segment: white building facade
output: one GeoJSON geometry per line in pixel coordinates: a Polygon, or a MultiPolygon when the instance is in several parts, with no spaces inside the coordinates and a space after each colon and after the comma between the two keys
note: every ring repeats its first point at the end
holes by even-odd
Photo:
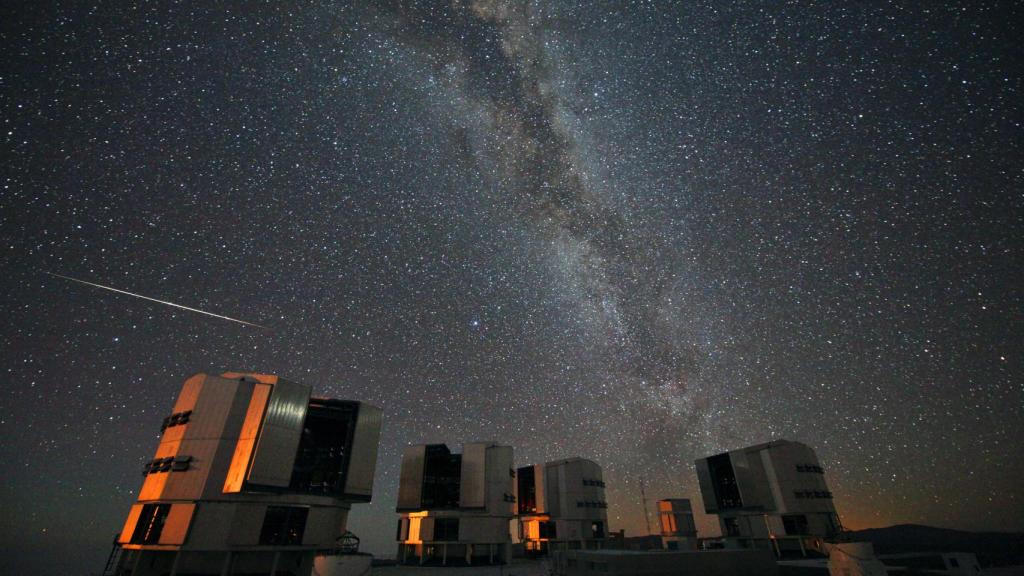
{"type": "Polygon", "coordinates": [[[309,386],[262,374],[224,373],[219,376],[196,374],[185,381],[171,414],[163,420],[162,436],[153,459],[145,464],[143,485],[118,540],[120,555],[111,562],[112,574],[133,576],[191,574],[309,574],[317,551],[331,549],[345,532],[350,504],[370,501],[382,418],[381,409],[360,402],[313,398],[309,386]]]}
{"type": "Polygon", "coordinates": [[[549,462],[545,464],[522,467],[516,471],[517,530],[515,536],[522,544],[527,555],[542,555],[555,550],[597,549],[602,547],[607,536],[607,503],[605,497],[605,484],[601,467],[593,461],[576,457],[549,462]]]}
{"type": "Polygon", "coordinates": [[[515,513],[513,448],[492,442],[465,443],[462,454],[454,454],[443,444],[409,446],[403,453],[398,500],[396,510],[400,515],[397,528],[398,561],[407,564],[436,565],[471,565],[502,564],[508,562],[510,550],[509,524],[515,513]]]}
{"type": "Polygon", "coordinates": [[[784,440],[777,440],[697,460],[696,465],[705,511],[718,516],[724,540],[729,547],[755,547],[772,548],[777,556],[824,554],[823,539],[840,532],[841,526],[824,475],[824,471],[814,451],[805,444],[784,440]]]}

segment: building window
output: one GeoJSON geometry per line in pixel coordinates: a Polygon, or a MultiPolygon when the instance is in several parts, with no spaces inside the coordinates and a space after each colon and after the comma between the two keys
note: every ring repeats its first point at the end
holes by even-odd
{"type": "Polygon", "coordinates": [[[423,508],[434,509],[442,508],[453,509],[459,508],[459,499],[461,480],[462,454],[451,454],[446,445],[427,445],[425,453],[421,497],[421,504],[423,508]]]}
{"type": "Polygon", "coordinates": [[[296,492],[331,495],[339,495],[344,493],[358,412],[358,403],[332,400],[312,399],[309,403],[291,475],[289,489],[296,492]]]}
{"type": "Polygon", "coordinates": [[[592,531],[593,538],[599,539],[603,539],[605,536],[604,522],[598,521],[597,522],[593,522],[591,527],[592,531]]]}
{"type": "Polygon", "coordinates": [[[171,504],[144,504],[130,540],[130,544],[157,544],[171,507],[171,504]]]}
{"type": "Polygon", "coordinates": [[[708,466],[714,492],[719,510],[725,510],[744,507],[735,473],[729,454],[725,453],[707,459],[708,466]]]}
{"type": "Polygon", "coordinates": [[[519,497],[518,508],[518,514],[536,513],[537,509],[536,484],[535,471],[533,467],[523,467],[518,470],[517,477],[517,485],[519,497]]]}
{"type": "Polygon", "coordinates": [[[783,515],[782,519],[786,535],[801,535],[808,534],[809,530],[808,525],[808,521],[806,515],[783,515]]]}
{"type": "Polygon", "coordinates": [[[539,524],[539,531],[538,529],[539,538],[546,539],[553,539],[557,537],[556,526],[556,522],[546,521],[541,521],[539,524]]]}
{"type": "Polygon", "coordinates": [[[281,506],[268,506],[264,518],[259,541],[259,545],[301,545],[308,516],[309,509],[305,507],[281,506]]]}
{"type": "Polygon", "coordinates": [[[434,518],[434,533],[432,541],[458,541],[459,537],[459,518],[434,518]]]}

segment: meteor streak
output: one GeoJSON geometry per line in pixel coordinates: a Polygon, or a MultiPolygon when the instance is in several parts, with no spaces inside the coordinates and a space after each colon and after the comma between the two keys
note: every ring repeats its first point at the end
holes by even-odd
{"type": "Polygon", "coordinates": [[[91,286],[108,290],[158,303],[209,316],[263,329],[269,329],[268,327],[253,323],[197,309],[174,303],[153,298],[107,286],[78,279],[71,277],[44,271],[45,274],[91,286]]]}

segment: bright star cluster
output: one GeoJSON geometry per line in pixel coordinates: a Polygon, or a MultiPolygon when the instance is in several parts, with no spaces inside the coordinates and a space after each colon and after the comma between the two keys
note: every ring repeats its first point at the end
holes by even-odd
{"type": "MultiPolygon", "coordinates": [[[[2,301],[0,419],[0,562],[17,573],[97,573],[133,499],[181,382],[194,372],[257,371],[311,384],[318,394],[368,401],[386,410],[373,503],[354,508],[349,525],[370,552],[392,555],[400,451],[411,443],[496,440],[513,445],[520,466],[579,454],[604,466],[611,529],[642,534],[641,477],[649,498],[690,497],[700,511],[693,459],[776,438],[799,440],[817,449],[844,525],[860,528],[910,522],[969,529],[1024,530],[1024,296],[1024,145],[1019,7],[1000,2],[850,3],[423,1],[359,3],[55,3],[5,7],[2,28],[2,301]],[[65,275],[271,327],[264,331],[63,280],[43,272],[65,275]]],[[[701,514],[698,527],[709,536],[716,524],[701,514]]]]}

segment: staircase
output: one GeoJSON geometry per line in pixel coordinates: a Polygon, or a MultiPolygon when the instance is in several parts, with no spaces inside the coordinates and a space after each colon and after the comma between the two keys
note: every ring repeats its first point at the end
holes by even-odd
{"type": "Polygon", "coordinates": [[[116,576],[116,569],[122,553],[122,547],[117,541],[119,535],[115,535],[111,551],[109,555],[104,569],[101,576],[116,576]]]}

